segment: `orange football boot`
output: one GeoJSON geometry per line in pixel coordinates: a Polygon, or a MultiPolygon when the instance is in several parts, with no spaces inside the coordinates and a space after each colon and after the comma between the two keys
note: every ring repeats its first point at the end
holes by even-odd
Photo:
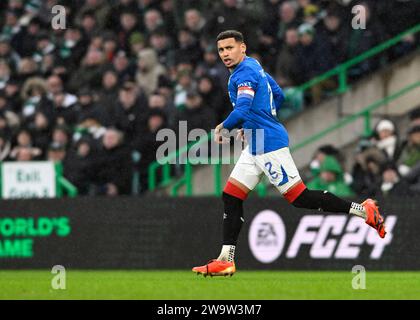
{"type": "Polygon", "coordinates": [[[383,238],[385,237],[386,233],[383,217],[380,215],[379,210],[377,206],[375,201],[371,199],[366,199],[362,204],[366,211],[367,215],[365,222],[370,226],[376,229],[380,237],[383,238]]]}
{"type": "Polygon", "coordinates": [[[231,276],[236,272],[236,268],[234,262],[222,261],[214,259],[209,261],[206,265],[194,267],[192,270],[194,272],[198,275],[202,274],[205,277],[209,275],[212,276],[226,276],[230,275],[231,276]]]}

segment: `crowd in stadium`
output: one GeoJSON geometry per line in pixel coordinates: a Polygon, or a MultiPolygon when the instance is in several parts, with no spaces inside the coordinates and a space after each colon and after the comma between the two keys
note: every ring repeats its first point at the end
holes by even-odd
{"type": "Polygon", "coordinates": [[[349,172],[344,171],[346,165],[342,153],[332,145],[321,146],[316,152],[310,165],[310,174],[308,178],[312,179],[307,185],[310,189],[327,190],[339,196],[350,197],[357,195],[368,197],[402,196],[406,195],[411,196],[420,195],[420,107],[412,111],[409,115],[409,122],[404,131],[398,129],[394,122],[388,119],[382,119],[376,124],[374,132],[371,137],[362,138],[355,149],[353,165],[349,172]]]}
{"type": "MultiPolygon", "coordinates": [[[[63,162],[65,176],[78,188],[81,195],[131,194],[133,171],[140,172],[140,192],[147,191],[147,167],[155,158],[158,143],[154,137],[160,128],[175,127],[179,120],[187,120],[189,129],[202,128],[208,131],[223,120],[231,109],[226,89],[229,73],[219,60],[215,43],[216,34],[227,29],[239,29],[245,34],[249,55],[257,58],[286,91],[293,88],[413,26],[418,20],[415,1],[379,1],[291,0],[242,1],[238,0],[207,1],[145,0],[44,0],[7,0],[0,3],[0,161],[54,160],[63,162]],[[351,29],[351,5],[362,3],[367,9],[367,32],[351,29]],[[66,8],[65,29],[53,28],[51,22],[54,16],[51,9],[58,4],[66,8]],[[133,150],[139,155],[137,161],[133,161],[133,150]]],[[[412,184],[406,167],[414,169],[419,162],[419,125],[413,127],[407,137],[408,142],[401,147],[398,138],[392,148],[385,143],[380,130],[374,143],[376,154],[364,144],[356,158],[349,193],[366,194],[388,191],[407,192],[420,188],[412,184]],[[386,151],[385,155],[378,153],[377,149],[386,151]]],[[[409,36],[391,49],[348,70],[352,82],[387,63],[412,51],[419,40],[409,36]]],[[[319,102],[336,86],[335,80],[327,80],[313,87],[299,102],[285,104],[286,115],[319,102]]],[[[334,148],[319,151],[319,158],[325,158],[317,170],[323,171],[328,163],[337,178],[345,176],[338,170],[340,163],[334,148]]],[[[385,122],[390,137],[396,137],[396,128],[385,122]]],[[[320,173],[315,185],[323,185],[326,174],[320,173]]]]}

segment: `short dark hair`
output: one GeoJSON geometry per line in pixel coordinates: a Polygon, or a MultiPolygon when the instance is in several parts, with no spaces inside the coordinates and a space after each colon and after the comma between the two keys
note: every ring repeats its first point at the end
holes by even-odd
{"type": "Polygon", "coordinates": [[[227,39],[229,38],[233,38],[238,42],[244,42],[244,38],[242,33],[236,30],[227,30],[220,33],[219,34],[216,39],[216,43],[221,40],[227,39]]]}

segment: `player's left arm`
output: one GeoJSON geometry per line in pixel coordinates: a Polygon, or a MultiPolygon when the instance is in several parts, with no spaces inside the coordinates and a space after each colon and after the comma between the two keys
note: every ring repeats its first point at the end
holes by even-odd
{"type": "Polygon", "coordinates": [[[250,68],[245,68],[239,72],[236,82],[237,96],[236,103],[234,109],[222,124],[223,128],[230,130],[236,127],[240,127],[247,118],[252,105],[255,93],[257,89],[258,83],[258,76],[257,72],[250,68]]]}
{"type": "Polygon", "coordinates": [[[275,102],[276,110],[277,111],[279,110],[282,104],[285,99],[285,96],[283,91],[274,79],[267,73],[265,73],[267,77],[268,81],[272,91],[274,102],[275,102]]]}

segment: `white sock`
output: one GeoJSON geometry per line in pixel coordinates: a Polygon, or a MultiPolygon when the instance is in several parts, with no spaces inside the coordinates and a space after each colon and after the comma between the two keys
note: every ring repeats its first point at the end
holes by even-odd
{"type": "Polygon", "coordinates": [[[360,204],[353,202],[352,201],[351,206],[349,213],[350,214],[361,217],[362,218],[366,220],[367,215],[364,207],[360,204]]]}
{"type": "Polygon", "coordinates": [[[221,252],[217,260],[232,262],[234,261],[235,247],[234,245],[223,245],[222,248],[221,252]]]}

